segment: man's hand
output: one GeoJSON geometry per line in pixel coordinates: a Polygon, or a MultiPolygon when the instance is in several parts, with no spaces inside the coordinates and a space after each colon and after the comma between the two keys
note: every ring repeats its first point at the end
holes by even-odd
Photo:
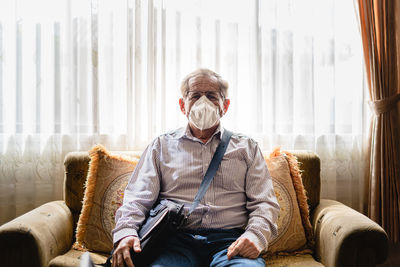
{"type": "Polygon", "coordinates": [[[245,237],[241,237],[236,240],[236,241],[232,243],[228,249],[227,254],[228,260],[232,259],[234,256],[239,255],[248,258],[253,259],[257,258],[260,254],[261,252],[256,246],[254,242],[245,237]]]}
{"type": "Polygon", "coordinates": [[[112,267],[134,267],[134,265],[131,258],[130,250],[132,249],[137,253],[141,252],[140,241],[138,237],[134,236],[128,236],[122,239],[121,239],[119,243],[112,256],[112,267]]]}

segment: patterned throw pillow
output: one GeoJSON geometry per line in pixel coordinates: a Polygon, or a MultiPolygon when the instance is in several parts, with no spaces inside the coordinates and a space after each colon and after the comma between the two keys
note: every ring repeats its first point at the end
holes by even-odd
{"type": "Polygon", "coordinates": [[[112,250],[113,245],[111,232],[115,225],[115,214],[117,209],[122,205],[124,190],[135,167],[138,161],[138,157],[131,159],[122,156],[110,155],[103,146],[97,144],[89,153],[91,159],[85,189],[82,210],[78,222],[76,233],[76,241],[73,248],[80,250],[87,250],[108,253],[112,250]]]}
{"type": "Polygon", "coordinates": [[[275,192],[280,208],[280,212],[277,223],[278,227],[278,234],[276,238],[270,242],[268,249],[264,256],[267,260],[271,255],[284,254],[310,253],[313,246],[313,240],[312,229],[309,217],[309,213],[307,199],[300,174],[297,160],[290,152],[281,152],[279,148],[273,151],[269,158],[265,158],[268,168],[272,178],[275,192]]]}

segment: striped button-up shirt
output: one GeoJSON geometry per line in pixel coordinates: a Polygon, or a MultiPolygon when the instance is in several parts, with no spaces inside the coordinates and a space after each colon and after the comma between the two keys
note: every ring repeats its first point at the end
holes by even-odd
{"type": "MultiPolygon", "coordinates": [[[[272,181],[261,151],[256,142],[250,138],[239,134],[233,134],[218,170],[203,199],[188,219],[186,227],[190,229],[216,229],[245,228],[243,235],[253,241],[259,249],[266,250],[269,242],[277,233],[276,221],[278,216],[279,208],[273,189],[272,181]]],[[[185,209],[189,209],[192,203],[222,136],[223,129],[220,125],[211,138],[205,143],[193,136],[189,127],[179,129],[156,138],[147,148],[142,155],[138,164],[133,173],[125,190],[123,204],[116,212],[116,224],[113,234],[114,243],[127,236],[132,235],[137,236],[137,231],[145,219],[146,215],[158,199],[169,199],[185,203],[185,209]]]]}

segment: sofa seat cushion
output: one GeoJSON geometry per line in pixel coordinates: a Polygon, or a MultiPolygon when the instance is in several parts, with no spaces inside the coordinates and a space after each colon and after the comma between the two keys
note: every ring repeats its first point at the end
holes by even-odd
{"type": "MultiPolygon", "coordinates": [[[[71,249],[66,253],[57,257],[56,257],[49,262],[49,267],[73,267],[80,266],[80,264],[81,256],[86,252],[75,250],[76,249],[71,249]]],[[[106,262],[108,255],[95,253],[90,253],[90,256],[94,264],[103,264],[106,262]]]]}
{"type": "MultiPolygon", "coordinates": [[[[302,267],[306,266],[309,267],[323,267],[324,265],[316,261],[311,255],[307,254],[305,255],[277,256],[275,256],[266,260],[266,266],[271,267],[283,267],[281,266],[302,267]]],[[[51,260],[48,267],[75,267],[80,265],[80,261],[81,257],[85,252],[72,249],[66,253],[51,260]]],[[[90,253],[90,257],[95,265],[102,264],[107,260],[107,255],[95,253],[90,253]]]]}
{"type": "Polygon", "coordinates": [[[310,254],[306,254],[304,255],[300,255],[280,256],[276,256],[266,259],[266,265],[264,266],[273,267],[280,267],[284,266],[297,267],[305,267],[303,266],[312,267],[323,267],[324,265],[319,262],[317,262],[310,254]]]}

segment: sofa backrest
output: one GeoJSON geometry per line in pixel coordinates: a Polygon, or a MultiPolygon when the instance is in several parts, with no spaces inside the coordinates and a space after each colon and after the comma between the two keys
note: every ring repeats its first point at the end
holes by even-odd
{"type": "MultiPolygon", "coordinates": [[[[84,192],[84,187],[89,167],[90,158],[88,152],[72,152],[67,154],[64,161],[65,169],[64,192],[64,199],[67,205],[73,214],[75,227],[81,211],[84,192]]],[[[298,151],[291,151],[297,157],[302,173],[303,184],[307,193],[308,203],[311,211],[319,204],[320,194],[320,159],[316,153],[307,151],[298,151]]],[[[121,154],[130,156],[138,154],[140,152],[110,152],[112,153],[121,154]]]]}
{"type": "Polygon", "coordinates": [[[320,199],[321,181],[320,175],[321,167],[320,158],[315,152],[305,151],[296,150],[291,152],[297,157],[299,164],[299,169],[301,170],[301,174],[304,187],[305,188],[308,200],[308,204],[310,208],[310,211],[313,211],[315,207],[319,204],[320,199]]]}

